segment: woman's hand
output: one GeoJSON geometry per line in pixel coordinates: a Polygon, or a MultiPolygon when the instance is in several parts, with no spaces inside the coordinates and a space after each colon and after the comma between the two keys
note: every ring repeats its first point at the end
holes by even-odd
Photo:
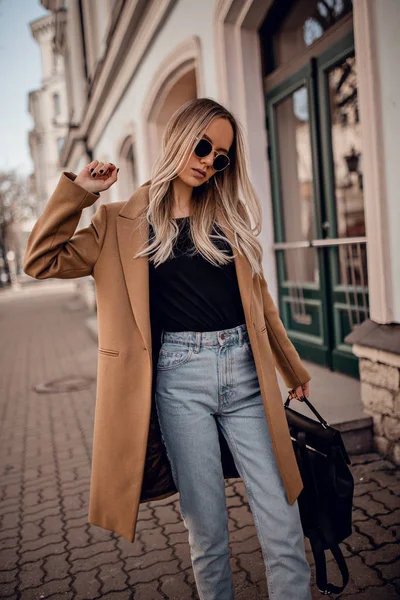
{"type": "Polygon", "coordinates": [[[291,390],[289,390],[289,394],[292,400],[293,399],[295,398],[303,402],[302,397],[305,396],[308,400],[309,396],[309,382],[307,382],[291,390]]]}
{"type": "Polygon", "coordinates": [[[88,191],[94,193],[98,193],[109,189],[117,180],[117,174],[119,170],[113,163],[105,163],[94,160],[86,165],[78,174],[74,181],[76,183],[88,191]]]}

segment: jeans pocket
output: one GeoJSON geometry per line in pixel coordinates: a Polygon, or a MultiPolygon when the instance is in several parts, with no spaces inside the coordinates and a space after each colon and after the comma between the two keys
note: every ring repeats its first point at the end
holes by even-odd
{"type": "Polygon", "coordinates": [[[166,370],[175,369],[189,361],[193,354],[192,348],[180,346],[181,347],[170,344],[165,344],[160,347],[157,365],[157,370],[166,370]]]}

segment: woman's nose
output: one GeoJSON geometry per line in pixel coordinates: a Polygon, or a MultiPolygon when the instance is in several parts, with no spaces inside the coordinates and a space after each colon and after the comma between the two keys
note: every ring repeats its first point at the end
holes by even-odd
{"type": "Polygon", "coordinates": [[[214,156],[213,153],[210,153],[208,156],[203,158],[202,160],[203,164],[210,166],[212,166],[214,160],[214,156]]]}

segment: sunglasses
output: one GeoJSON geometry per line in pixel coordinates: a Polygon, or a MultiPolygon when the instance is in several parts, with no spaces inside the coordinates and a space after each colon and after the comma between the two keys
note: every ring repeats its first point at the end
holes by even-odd
{"type": "MultiPolygon", "coordinates": [[[[207,139],[203,138],[196,138],[194,139],[199,140],[194,149],[194,153],[201,158],[208,156],[213,150],[212,144],[207,139]]],[[[230,164],[230,160],[228,156],[224,154],[217,154],[214,159],[212,167],[216,171],[222,171],[230,164]]]]}

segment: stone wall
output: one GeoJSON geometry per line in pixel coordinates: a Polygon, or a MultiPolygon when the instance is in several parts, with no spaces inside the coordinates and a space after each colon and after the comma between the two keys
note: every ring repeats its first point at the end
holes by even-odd
{"type": "Polygon", "coordinates": [[[361,386],[361,395],[365,412],[373,418],[374,428],[374,446],[377,451],[393,460],[396,464],[400,464],[400,356],[395,354],[355,344],[353,351],[359,358],[359,363],[361,386]]]}

